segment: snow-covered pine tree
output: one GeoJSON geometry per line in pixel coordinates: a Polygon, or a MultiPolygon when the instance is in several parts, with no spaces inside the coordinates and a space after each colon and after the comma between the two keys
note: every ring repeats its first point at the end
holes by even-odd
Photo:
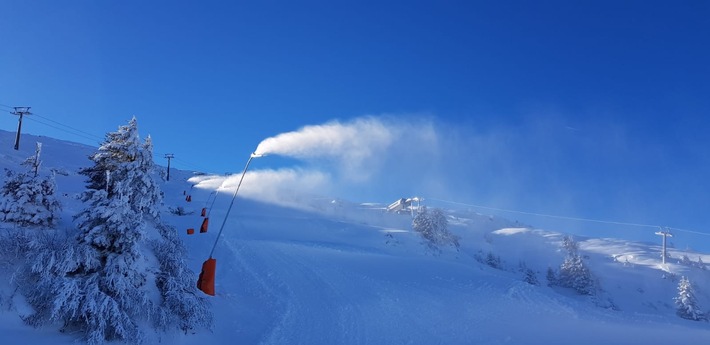
{"type": "Polygon", "coordinates": [[[89,344],[100,344],[106,341],[121,340],[133,343],[141,343],[143,336],[138,326],[141,322],[151,320],[156,314],[157,306],[151,299],[152,290],[148,282],[150,266],[139,247],[144,235],[141,218],[128,204],[125,190],[122,183],[114,183],[112,197],[104,190],[94,190],[88,203],[88,207],[77,215],[78,232],[74,238],[52,248],[35,251],[30,271],[36,278],[31,280],[33,286],[28,286],[27,300],[34,307],[35,313],[26,320],[31,324],[37,326],[51,322],[62,322],[66,330],[76,329],[84,332],[89,344]]]}
{"type": "Polygon", "coordinates": [[[107,170],[112,176],[116,168],[119,163],[135,161],[139,145],[139,141],[137,125],[137,120],[134,116],[127,125],[120,126],[116,132],[110,132],[106,134],[104,141],[99,147],[97,151],[88,158],[95,163],[93,166],[80,169],[80,174],[87,176],[87,188],[91,190],[96,190],[105,189],[108,193],[109,197],[113,195],[114,191],[108,187],[107,170]]]}
{"type": "Polygon", "coordinates": [[[6,169],[6,181],[0,189],[0,220],[11,222],[24,226],[52,226],[56,224],[60,206],[55,196],[55,184],[54,173],[44,178],[38,176],[38,170],[41,163],[39,157],[41,150],[41,143],[37,143],[37,147],[35,155],[28,158],[22,165],[27,166],[29,170],[25,172],[16,172],[6,169]]]}
{"type": "Polygon", "coordinates": [[[442,210],[437,208],[433,209],[430,213],[426,207],[422,207],[421,211],[414,217],[412,224],[413,229],[421,234],[427,242],[428,246],[432,248],[438,248],[438,245],[452,245],[458,249],[459,245],[458,238],[449,231],[448,226],[448,221],[442,210]]]}
{"type": "Polygon", "coordinates": [[[208,302],[203,293],[197,290],[195,283],[195,273],[189,269],[184,259],[188,255],[174,228],[160,224],[158,229],[162,236],[162,240],[156,239],[152,241],[153,247],[160,269],[156,277],[156,284],[162,297],[162,305],[155,323],[158,328],[166,329],[172,326],[185,332],[199,328],[211,328],[213,319],[208,302]]]}
{"type": "Polygon", "coordinates": [[[595,281],[590,271],[585,264],[578,252],[579,246],[577,242],[570,236],[563,236],[562,247],[567,253],[565,259],[556,274],[551,268],[548,268],[547,277],[549,284],[574,289],[579,293],[585,295],[594,295],[596,291],[595,285],[595,281]]]}
{"type": "Polygon", "coordinates": [[[707,318],[698,306],[693,287],[690,281],[686,277],[682,277],[679,282],[678,287],[678,295],[674,299],[677,309],[677,315],[682,318],[696,321],[703,320],[707,320],[707,318]]]}
{"type": "Polygon", "coordinates": [[[556,285],[574,289],[579,293],[585,295],[593,295],[595,291],[595,283],[591,273],[584,263],[579,254],[573,254],[566,257],[559,270],[556,281],[556,285]]]}
{"type": "Polygon", "coordinates": [[[143,336],[137,325],[149,323],[163,330],[174,327],[185,331],[200,327],[211,328],[212,318],[207,299],[198,292],[194,283],[195,274],[189,270],[183,259],[185,251],[174,230],[170,231],[160,223],[158,207],[162,197],[159,187],[150,174],[154,167],[152,159],[152,143],[149,137],[141,146],[138,137],[136,120],[134,117],[127,126],[121,126],[117,132],[107,134],[107,140],[91,158],[95,165],[80,172],[89,178],[83,199],[87,204],[85,209],[77,215],[78,234],[64,242],[38,242],[29,258],[32,263],[30,271],[23,279],[30,303],[35,307],[36,313],[27,320],[30,324],[39,325],[60,321],[64,323],[64,327],[84,330],[89,343],[101,343],[108,340],[122,340],[132,343],[140,342],[143,336]],[[157,233],[145,234],[145,227],[157,228],[157,233]],[[105,170],[112,172],[109,180],[105,178],[105,170]]]}
{"type": "MultiPolygon", "coordinates": [[[[154,164],[152,156],[152,141],[149,136],[141,145],[138,132],[137,120],[134,116],[127,125],[120,126],[116,132],[107,133],[105,140],[94,154],[88,158],[94,162],[93,166],[81,169],[80,174],[87,176],[88,190],[94,190],[105,189],[110,199],[114,194],[112,179],[120,181],[132,187],[126,190],[129,205],[138,213],[156,218],[159,214],[158,207],[162,201],[162,195],[152,175],[154,164]]],[[[84,194],[84,202],[91,198],[91,194],[84,194]]]]}
{"type": "Polygon", "coordinates": [[[153,146],[152,139],[149,134],[143,143],[138,155],[136,172],[138,173],[133,180],[133,186],[134,190],[132,196],[131,204],[135,205],[136,210],[156,220],[159,216],[159,211],[158,206],[162,204],[163,195],[154,177],[155,168],[156,168],[153,158],[153,146]]]}
{"type": "Polygon", "coordinates": [[[566,251],[568,256],[572,256],[577,255],[579,247],[578,242],[575,241],[571,236],[567,235],[563,237],[563,241],[562,246],[566,251]]]}

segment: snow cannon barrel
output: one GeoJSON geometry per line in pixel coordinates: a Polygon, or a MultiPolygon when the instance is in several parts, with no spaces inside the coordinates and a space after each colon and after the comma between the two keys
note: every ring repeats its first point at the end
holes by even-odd
{"type": "Polygon", "coordinates": [[[206,294],[211,296],[215,296],[215,285],[214,287],[215,279],[216,263],[216,259],[210,258],[203,263],[202,270],[198,278],[197,284],[197,288],[204,292],[206,294]]]}
{"type": "Polygon", "coordinates": [[[266,154],[260,154],[255,152],[251,154],[251,158],[259,158],[264,156],[266,154]]]}

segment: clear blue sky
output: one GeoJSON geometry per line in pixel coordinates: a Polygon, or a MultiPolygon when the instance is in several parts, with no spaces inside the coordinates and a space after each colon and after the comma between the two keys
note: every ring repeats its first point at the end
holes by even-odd
{"type": "MultiPolygon", "coordinates": [[[[710,200],[710,119],[710,1],[112,1],[5,1],[0,4],[0,105],[30,106],[37,114],[99,137],[137,115],[142,135],[152,134],[159,164],[167,151],[177,155],[176,167],[217,172],[238,171],[262,138],[335,119],[345,121],[365,115],[389,114],[402,121],[424,118],[435,123],[440,132],[459,139],[456,146],[480,146],[443,152],[437,171],[424,171],[422,175],[446,172],[455,185],[441,189],[444,198],[503,208],[675,226],[705,231],[710,200]]],[[[92,144],[98,141],[57,130],[36,121],[52,122],[36,117],[25,122],[24,131],[92,144]]],[[[376,191],[360,193],[357,197],[391,200],[409,192],[405,186],[388,184],[376,191]]],[[[0,129],[15,131],[17,117],[1,112],[0,129]]],[[[258,165],[269,168],[268,159],[258,165]]]]}

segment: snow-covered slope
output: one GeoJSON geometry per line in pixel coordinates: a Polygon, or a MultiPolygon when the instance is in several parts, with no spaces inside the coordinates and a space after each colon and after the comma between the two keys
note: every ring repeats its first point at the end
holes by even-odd
{"type": "MultiPolygon", "coordinates": [[[[659,245],[614,239],[578,237],[581,252],[601,288],[595,297],[577,295],[573,290],[547,286],[545,275],[548,267],[559,267],[565,255],[560,247],[563,235],[521,225],[505,220],[458,209],[448,213],[451,231],[462,238],[460,251],[449,247],[436,254],[423,245],[418,234],[411,232],[411,216],[386,213],[378,206],[304,195],[292,196],[280,205],[259,201],[257,196],[247,193],[250,198],[238,198],[213,255],[217,260],[216,296],[211,298],[215,319],[214,329],[188,334],[157,334],[154,339],[167,343],[190,344],[516,344],[633,344],[664,344],[710,340],[710,323],[684,320],[676,316],[673,302],[679,277],[687,275],[694,284],[700,307],[710,308],[710,271],[678,260],[685,254],[693,261],[710,262],[710,255],[672,250],[670,263],[661,266],[659,245]],[[523,281],[522,264],[534,271],[540,284],[534,286],[523,281]],[[497,269],[485,263],[488,255],[501,258],[497,269]]],[[[220,176],[195,176],[190,172],[172,171],[170,182],[164,182],[165,206],[162,218],[177,228],[188,250],[191,268],[197,273],[211,251],[231,197],[229,184],[220,176]],[[223,184],[210,215],[210,230],[205,234],[186,235],[186,228],[200,228],[200,208],[207,206],[211,191],[223,184]],[[177,216],[166,210],[180,206],[192,214],[177,216]],[[192,195],[192,202],[186,202],[184,192],[192,195]]],[[[86,164],[93,148],[47,138],[37,138],[44,143],[43,169],[60,168],[63,173],[56,178],[64,215],[60,229],[71,227],[71,215],[82,208],[75,196],[83,189],[83,179],[75,171],[86,164]]],[[[12,289],[11,272],[3,271],[0,295],[0,343],[71,344],[78,335],[60,333],[55,329],[32,329],[18,317],[27,313],[19,292],[12,289]]],[[[0,131],[0,167],[16,169],[19,162],[33,153],[32,136],[23,137],[23,151],[12,151],[12,133],[0,131]]],[[[247,174],[245,187],[252,181],[247,174]]]]}

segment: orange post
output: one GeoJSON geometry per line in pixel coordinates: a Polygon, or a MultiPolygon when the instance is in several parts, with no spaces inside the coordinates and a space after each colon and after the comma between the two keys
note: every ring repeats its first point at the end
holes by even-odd
{"type": "Polygon", "coordinates": [[[215,281],[216,259],[210,258],[203,263],[202,270],[198,278],[197,284],[197,288],[204,292],[206,294],[211,296],[215,296],[215,290],[214,285],[215,281]]]}
{"type": "Polygon", "coordinates": [[[201,217],[205,217],[206,215],[206,207],[203,207],[201,213],[201,217]]]}
{"type": "Polygon", "coordinates": [[[188,228],[187,230],[187,234],[190,235],[194,234],[194,228],[188,228]]]}
{"type": "Polygon", "coordinates": [[[204,218],[204,219],[201,225],[200,229],[200,233],[205,233],[209,230],[208,229],[209,218],[204,218]]]}

